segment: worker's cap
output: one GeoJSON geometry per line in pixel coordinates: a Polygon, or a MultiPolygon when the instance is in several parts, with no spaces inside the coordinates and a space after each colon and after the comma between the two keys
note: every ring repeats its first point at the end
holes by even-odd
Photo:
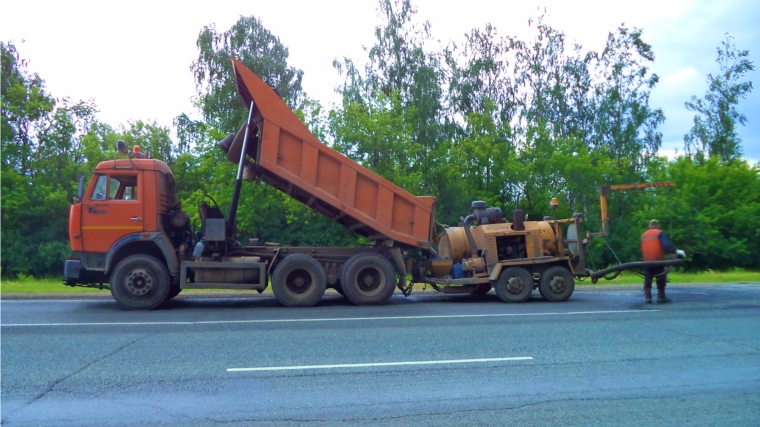
{"type": "Polygon", "coordinates": [[[654,226],[659,227],[659,221],[656,219],[652,219],[649,223],[650,226],[654,226]]]}

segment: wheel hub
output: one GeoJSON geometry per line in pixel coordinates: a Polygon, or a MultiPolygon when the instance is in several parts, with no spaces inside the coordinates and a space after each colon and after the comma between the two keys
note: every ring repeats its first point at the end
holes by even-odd
{"type": "Polygon", "coordinates": [[[362,270],[358,273],[357,282],[360,291],[366,294],[373,294],[381,289],[384,278],[383,273],[378,269],[369,267],[362,270]]]}
{"type": "Polygon", "coordinates": [[[365,274],[362,280],[365,286],[371,286],[375,281],[374,277],[370,274],[365,274]]]}
{"type": "Polygon", "coordinates": [[[508,281],[508,285],[507,287],[510,292],[510,293],[517,294],[521,293],[524,289],[525,285],[524,281],[519,277],[511,277],[508,281]]]}
{"type": "Polygon", "coordinates": [[[555,276],[551,278],[550,282],[550,286],[551,290],[558,294],[564,292],[566,289],[566,282],[564,278],[560,276],[555,276]]]}
{"type": "Polygon", "coordinates": [[[313,282],[311,275],[308,271],[298,269],[292,272],[287,276],[286,283],[286,287],[291,293],[298,294],[304,294],[309,292],[312,286],[313,282]]]}
{"type": "Polygon", "coordinates": [[[154,278],[146,269],[135,269],[130,272],[126,279],[126,286],[130,293],[137,296],[141,296],[147,294],[152,289],[154,278]]]}

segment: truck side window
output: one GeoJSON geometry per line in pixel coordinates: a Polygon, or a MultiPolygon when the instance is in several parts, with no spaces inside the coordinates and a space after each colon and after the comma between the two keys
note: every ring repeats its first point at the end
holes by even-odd
{"type": "Polygon", "coordinates": [[[137,175],[112,175],[110,178],[109,199],[112,200],[137,200],[137,175]]]}
{"type": "Polygon", "coordinates": [[[92,195],[90,200],[106,200],[107,184],[106,175],[99,175],[92,195]]]}

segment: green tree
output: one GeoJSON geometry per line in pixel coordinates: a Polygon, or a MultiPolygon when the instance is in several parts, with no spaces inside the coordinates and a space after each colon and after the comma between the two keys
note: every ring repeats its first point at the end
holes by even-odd
{"type": "Polygon", "coordinates": [[[241,17],[231,28],[222,33],[218,32],[214,24],[203,27],[197,39],[199,55],[190,68],[195,80],[199,105],[205,122],[222,132],[229,133],[235,132],[246,121],[248,106],[242,105],[236,87],[236,81],[230,57],[235,57],[272,87],[277,89],[288,105],[295,110],[302,107],[304,96],[301,85],[303,71],[290,67],[287,63],[289,52],[279,39],[263,26],[261,20],[253,16],[241,17]]]}
{"type": "Polygon", "coordinates": [[[694,160],[688,157],[681,157],[671,162],[661,164],[654,172],[656,181],[674,181],[673,193],[653,193],[647,198],[639,199],[638,209],[630,217],[638,230],[628,237],[634,253],[638,250],[638,235],[652,217],[660,219],[671,240],[680,248],[685,250],[691,259],[688,268],[696,270],[713,269],[725,269],[735,267],[756,269],[760,264],[760,168],[751,166],[746,161],[723,162],[717,155],[708,159],[694,160]]]}
{"type": "Polygon", "coordinates": [[[692,129],[684,137],[686,154],[698,158],[716,156],[725,161],[741,157],[741,140],[736,130],[736,124],[746,125],[747,117],[738,111],[737,106],[740,100],[745,98],[752,90],[752,81],[742,81],[747,73],[754,70],[753,62],[748,59],[749,50],[737,50],[732,37],[726,34],[726,39],[717,50],[718,55],[716,61],[719,65],[720,73],[716,76],[708,73],[707,82],[710,87],[702,100],[693,95],[691,102],[684,103],[687,109],[696,112],[692,129]]]}
{"type": "Polygon", "coordinates": [[[2,43],[2,141],[2,274],[31,274],[36,275],[59,274],[69,251],[67,230],[69,199],[75,194],[78,176],[91,173],[96,161],[102,160],[103,148],[93,149],[93,139],[97,138],[98,129],[102,129],[95,117],[97,109],[91,101],[73,102],[65,97],[58,100],[48,93],[41,77],[27,70],[26,61],[20,58],[13,43],[2,43]]]}
{"type": "Polygon", "coordinates": [[[41,125],[42,120],[52,112],[55,104],[54,98],[47,93],[43,80],[35,73],[30,74],[26,70],[27,61],[21,59],[14,44],[0,42],[0,49],[2,57],[2,78],[0,87],[2,91],[2,155],[3,167],[12,169],[21,175],[26,176],[33,174],[30,163],[38,145],[36,134],[37,127],[41,125]]]}
{"type": "Polygon", "coordinates": [[[592,147],[608,146],[608,154],[618,160],[617,174],[625,180],[630,181],[640,179],[636,174],[644,171],[647,162],[655,157],[660,146],[662,136],[658,129],[665,119],[664,115],[660,109],[652,109],[649,105],[650,92],[660,79],[656,74],[649,74],[648,63],[655,61],[652,46],[642,40],[642,31],[621,26],[616,33],[610,33],[604,50],[600,55],[596,67],[598,83],[595,87],[595,97],[593,107],[595,117],[592,147]]]}
{"type": "Polygon", "coordinates": [[[585,55],[581,55],[582,46],[576,44],[568,54],[565,45],[565,34],[542,22],[544,17],[540,16],[536,23],[538,33],[533,41],[527,42],[516,41],[511,43],[515,48],[515,88],[511,90],[518,94],[519,115],[524,124],[520,130],[523,136],[531,126],[544,123],[552,137],[565,138],[574,137],[583,139],[591,137],[592,110],[592,79],[589,68],[596,53],[590,52],[585,55]]]}
{"type": "MultiPolygon", "coordinates": [[[[228,30],[219,33],[213,24],[201,29],[197,42],[199,56],[190,67],[196,82],[197,102],[203,120],[192,120],[188,114],[181,114],[174,121],[179,140],[176,163],[173,168],[178,186],[178,195],[187,211],[197,220],[197,207],[206,194],[211,195],[226,213],[231,201],[237,166],[228,162],[223,152],[216,147],[216,143],[229,133],[236,132],[247,118],[247,108],[240,100],[230,56],[234,56],[281,94],[285,101],[318,137],[326,138],[327,118],[318,102],[308,98],[301,88],[302,71],[288,65],[288,48],[266,28],[257,17],[242,17],[228,30]]],[[[353,234],[271,187],[246,182],[242,188],[236,223],[238,238],[258,237],[265,241],[275,241],[285,244],[322,245],[328,244],[345,245],[354,243],[356,238],[353,234]]]]}
{"type": "Polygon", "coordinates": [[[368,63],[363,69],[358,69],[352,60],[334,61],[334,65],[345,79],[339,91],[343,96],[342,106],[331,113],[331,131],[336,148],[348,155],[364,152],[374,146],[379,156],[369,156],[362,164],[372,168],[372,159],[384,156],[382,168],[397,171],[386,178],[416,194],[434,194],[438,196],[438,213],[447,217],[449,195],[459,195],[459,185],[451,180],[447,156],[454,128],[453,123],[448,118],[443,104],[445,77],[441,53],[426,49],[432,42],[429,22],[415,22],[416,10],[409,0],[380,0],[378,10],[383,23],[375,28],[375,44],[368,49],[368,63]],[[384,130],[386,136],[372,135],[370,131],[352,130],[370,123],[384,130]],[[393,131],[386,127],[391,122],[395,122],[393,131]],[[380,141],[387,136],[389,141],[380,141]]]}
{"type": "Polygon", "coordinates": [[[161,160],[171,167],[175,166],[177,156],[181,153],[179,153],[176,146],[170,136],[170,129],[167,127],[161,127],[155,122],[149,123],[140,120],[132,122],[128,122],[127,126],[121,128],[122,138],[130,149],[135,145],[141,146],[141,152],[150,154],[150,158],[155,158],[161,160]]]}

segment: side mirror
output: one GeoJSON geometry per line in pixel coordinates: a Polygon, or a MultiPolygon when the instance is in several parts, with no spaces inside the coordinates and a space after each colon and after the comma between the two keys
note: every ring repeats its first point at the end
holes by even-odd
{"type": "Polygon", "coordinates": [[[84,176],[80,176],[79,182],[78,185],[77,197],[80,201],[82,199],[83,195],[84,176]]]}

